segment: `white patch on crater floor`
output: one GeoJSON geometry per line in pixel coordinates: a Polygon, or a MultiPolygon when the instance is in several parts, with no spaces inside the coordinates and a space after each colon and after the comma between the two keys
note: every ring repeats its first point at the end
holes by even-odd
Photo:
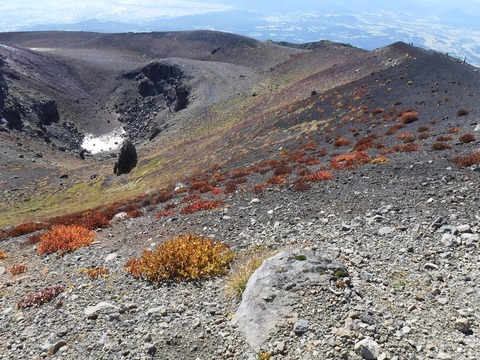
{"type": "Polygon", "coordinates": [[[92,134],[86,134],[82,143],[82,148],[94,154],[99,153],[105,151],[110,151],[117,150],[122,144],[124,140],[123,136],[126,132],[121,128],[109,133],[100,136],[96,136],[92,134]]]}

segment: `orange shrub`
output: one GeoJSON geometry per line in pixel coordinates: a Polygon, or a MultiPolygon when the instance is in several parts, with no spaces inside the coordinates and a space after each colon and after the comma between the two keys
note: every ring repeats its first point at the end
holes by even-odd
{"type": "Polygon", "coordinates": [[[403,140],[407,138],[413,137],[413,134],[408,132],[400,134],[397,137],[398,140],[403,140]]]}
{"type": "Polygon", "coordinates": [[[417,121],[419,118],[418,113],[415,111],[411,110],[407,110],[407,111],[402,112],[400,116],[400,121],[404,124],[408,124],[417,121]]]}
{"type": "Polygon", "coordinates": [[[145,249],[140,258],[132,258],[127,261],[124,269],[136,277],[154,282],[192,280],[223,274],[227,271],[227,266],[234,257],[234,254],[225,243],[214,241],[208,238],[190,235],[183,235],[167,241],[157,246],[154,252],[145,249]]]}
{"type": "Polygon", "coordinates": [[[72,252],[81,247],[90,245],[94,239],[94,232],[83,227],[75,225],[63,226],[65,225],[58,225],[41,235],[40,241],[37,250],[40,255],[46,253],[53,253],[58,251],[61,253],[72,252]]]}
{"type": "Polygon", "coordinates": [[[81,268],[77,271],[80,273],[83,273],[87,275],[88,277],[93,278],[97,278],[101,276],[105,278],[108,277],[109,273],[109,270],[104,268],[105,267],[101,267],[97,268],[81,268]]]}
{"type": "Polygon", "coordinates": [[[461,128],[459,127],[453,127],[449,129],[448,132],[448,133],[452,134],[461,132],[461,128]]]}
{"type": "Polygon", "coordinates": [[[224,203],[221,201],[198,201],[188,205],[181,210],[180,209],[180,214],[188,214],[204,210],[212,210],[217,209],[224,203]]]}
{"type": "Polygon", "coordinates": [[[15,265],[11,267],[7,270],[14,276],[20,274],[24,272],[28,269],[28,266],[26,265],[15,265]]]}

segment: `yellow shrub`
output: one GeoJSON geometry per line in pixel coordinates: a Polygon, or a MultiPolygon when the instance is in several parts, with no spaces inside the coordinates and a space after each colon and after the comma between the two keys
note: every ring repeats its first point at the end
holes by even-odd
{"type": "Polygon", "coordinates": [[[139,278],[156,282],[174,280],[178,281],[196,279],[212,276],[225,273],[227,265],[233,259],[234,254],[225,243],[213,241],[212,239],[190,235],[183,235],[167,241],[157,246],[154,252],[145,250],[140,258],[132,258],[126,262],[126,271],[139,278]]]}
{"type": "Polygon", "coordinates": [[[66,226],[62,225],[55,226],[50,230],[41,235],[39,244],[37,250],[39,254],[59,252],[61,253],[72,252],[81,247],[90,245],[94,239],[94,232],[83,227],[75,225],[66,226]]]}
{"type": "Polygon", "coordinates": [[[0,249],[0,259],[3,259],[8,258],[8,254],[7,253],[0,249]]]}

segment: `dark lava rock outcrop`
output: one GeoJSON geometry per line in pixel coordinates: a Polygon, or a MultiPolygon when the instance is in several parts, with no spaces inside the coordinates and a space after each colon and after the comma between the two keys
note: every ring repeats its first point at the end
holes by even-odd
{"type": "Polygon", "coordinates": [[[129,141],[128,141],[123,144],[121,148],[119,157],[117,161],[114,166],[114,173],[118,175],[126,174],[130,173],[137,164],[138,160],[136,149],[134,145],[129,141]]]}

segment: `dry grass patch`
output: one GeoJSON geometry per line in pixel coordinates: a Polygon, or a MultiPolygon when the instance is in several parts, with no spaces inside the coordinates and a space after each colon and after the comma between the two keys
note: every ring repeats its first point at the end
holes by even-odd
{"type": "Polygon", "coordinates": [[[227,275],[226,295],[231,298],[241,298],[242,295],[246,287],[247,283],[251,276],[262,264],[265,260],[274,255],[274,253],[265,253],[263,254],[255,254],[243,259],[233,266],[228,276],[227,275]]]}

